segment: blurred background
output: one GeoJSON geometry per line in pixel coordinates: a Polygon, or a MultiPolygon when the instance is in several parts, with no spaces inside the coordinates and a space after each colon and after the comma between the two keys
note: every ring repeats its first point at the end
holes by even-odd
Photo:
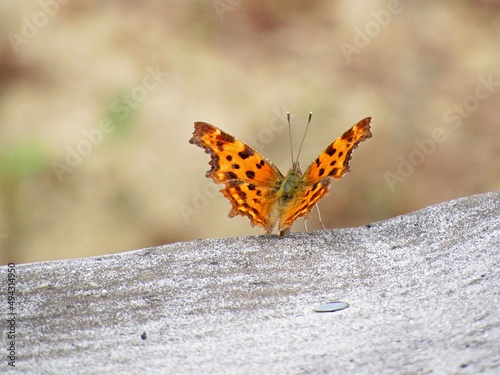
{"type": "MultiPolygon", "coordinates": [[[[291,165],[286,110],[292,113],[292,131],[296,153],[310,110],[314,115],[300,158],[303,171],[327,145],[360,119],[371,115],[373,137],[354,150],[350,173],[331,185],[331,194],[320,203],[322,218],[328,228],[358,226],[388,218],[451,199],[500,189],[500,2],[495,0],[415,1],[241,1],[237,0],[136,2],[132,1],[44,1],[0,2],[0,262],[30,262],[107,254],[180,241],[264,233],[243,217],[227,218],[230,205],[205,175],[210,157],[189,142],[195,120],[212,123],[256,148],[286,173],[291,165]]],[[[310,230],[321,229],[315,210],[307,224],[310,230]]],[[[297,220],[294,230],[303,230],[302,220],[297,220]]]]}

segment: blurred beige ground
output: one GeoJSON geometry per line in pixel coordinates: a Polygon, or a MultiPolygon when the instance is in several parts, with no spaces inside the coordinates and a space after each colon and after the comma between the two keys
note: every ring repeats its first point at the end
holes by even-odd
{"type": "MultiPolygon", "coordinates": [[[[310,111],[315,115],[300,158],[303,169],[331,141],[361,118],[372,116],[373,137],[354,151],[350,174],[332,185],[331,194],[319,204],[326,227],[356,226],[387,218],[449,199],[500,189],[500,22],[500,6],[498,1],[309,1],[169,1],[149,3],[114,1],[60,2],[48,0],[44,2],[1,2],[0,10],[0,263],[61,259],[104,254],[186,240],[263,233],[242,217],[228,219],[229,204],[204,175],[208,168],[208,155],[188,143],[195,120],[213,123],[258,149],[286,173],[291,164],[288,132],[284,124],[286,111],[292,112],[292,129],[296,150],[310,111]]],[[[314,211],[307,227],[320,228],[314,211]]],[[[304,230],[300,219],[295,229],[304,230]]]]}

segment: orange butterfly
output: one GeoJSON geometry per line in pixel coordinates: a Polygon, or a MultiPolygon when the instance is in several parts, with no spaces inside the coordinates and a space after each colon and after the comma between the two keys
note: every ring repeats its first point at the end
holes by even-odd
{"type": "Polygon", "coordinates": [[[225,185],[221,192],[233,205],[228,217],[239,215],[246,216],[250,219],[252,226],[258,225],[270,234],[279,219],[279,236],[286,235],[295,220],[303,215],[306,219],[317,202],[329,193],[328,188],[332,179],[339,179],[349,171],[349,162],[352,151],[362,141],[372,136],[370,129],[370,116],[360,121],[327,147],[311,164],[302,175],[298,161],[293,163],[292,167],[285,177],[274,164],[248,145],[214,126],[204,122],[195,122],[193,136],[189,142],[205,149],[211,158],[211,169],[205,175],[216,182],[225,185]]]}

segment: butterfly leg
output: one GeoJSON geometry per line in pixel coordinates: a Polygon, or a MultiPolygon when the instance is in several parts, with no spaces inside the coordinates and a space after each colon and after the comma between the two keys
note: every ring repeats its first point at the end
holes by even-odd
{"type": "Polygon", "coordinates": [[[322,221],[321,215],[319,207],[319,205],[316,205],[316,206],[318,213],[319,220],[321,225],[324,230],[326,230],[326,229],[322,221]]]}
{"type": "Polygon", "coordinates": [[[279,236],[282,237],[288,235],[290,232],[290,227],[289,227],[287,228],[286,228],[282,230],[279,231],[279,236]]]}
{"type": "MultiPolygon", "coordinates": [[[[318,205],[314,206],[317,208],[319,220],[321,225],[324,230],[326,230],[326,228],[323,223],[322,220],[320,210],[318,205]]],[[[306,233],[309,233],[307,226],[307,219],[304,219],[304,228],[306,233]]]]}

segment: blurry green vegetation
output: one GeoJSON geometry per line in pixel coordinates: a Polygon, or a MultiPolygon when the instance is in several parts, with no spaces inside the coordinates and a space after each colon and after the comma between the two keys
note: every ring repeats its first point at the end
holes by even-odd
{"type": "Polygon", "coordinates": [[[112,132],[110,134],[110,138],[118,139],[129,134],[132,128],[134,122],[137,117],[138,108],[140,107],[141,102],[134,99],[134,98],[131,94],[132,90],[130,89],[123,88],[118,90],[118,93],[111,99],[104,112],[103,116],[111,121],[114,127],[112,132]]]}
{"type": "Polygon", "coordinates": [[[20,242],[19,239],[23,234],[23,217],[26,213],[22,209],[21,185],[32,177],[49,169],[50,165],[49,152],[43,141],[39,138],[34,137],[29,139],[21,140],[14,144],[9,146],[0,152],[0,201],[6,221],[0,230],[1,242],[0,260],[2,264],[10,259],[14,259],[14,255],[20,242]]]}
{"type": "Polygon", "coordinates": [[[20,179],[30,176],[46,169],[50,165],[49,152],[43,141],[39,138],[32,138],[30,139],[22,140],[0,151],[0,184],[3,186],[14,183],[20,179]]]}

